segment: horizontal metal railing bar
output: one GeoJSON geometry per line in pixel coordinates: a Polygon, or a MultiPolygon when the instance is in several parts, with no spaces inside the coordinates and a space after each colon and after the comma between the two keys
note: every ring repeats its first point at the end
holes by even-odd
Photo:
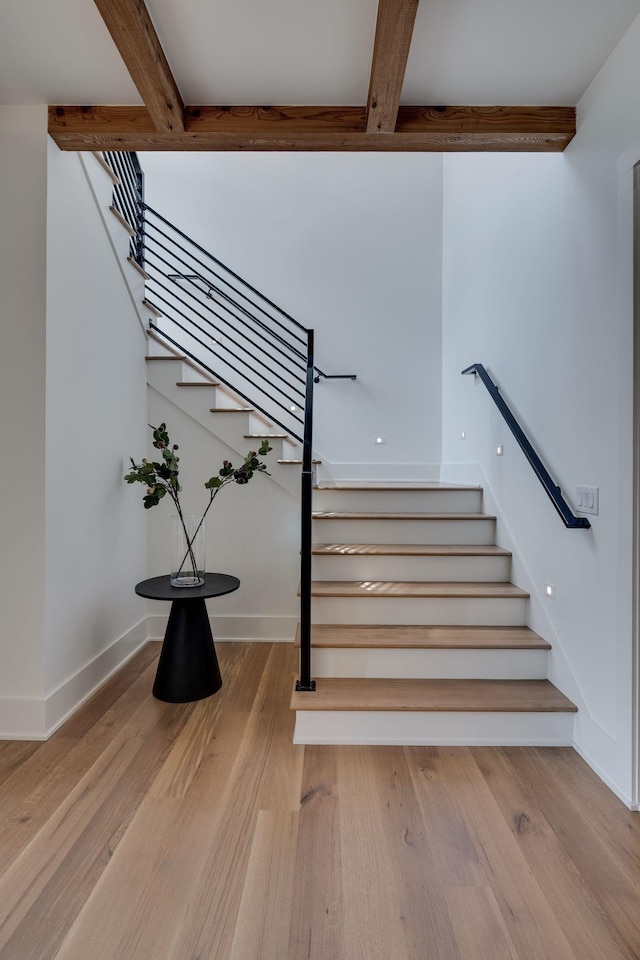
{"type": "Polygon", "coordinates": [[[104,151],[103,157],[116,174],[119,182],[113,186],[113,203],[115,208],[125,220],[136,229],[136,235],[130,239],[129,250],[130,256],[141,265],[144,259],[144,252],[143,233],[141,229],[141,209],[143,176],[138,164],[136,154],[132,155],[127,152],[104,151]]]}
{"type": "Polygon", "coordinates": [[[121,213],[124,218],[131,226],[135,230],[137,220],[135,208],[129,201],[128,195],[119,188],[115,188],[115,191],[116,209],[121,213]]]}
{"type": "Polygon", "coordinates": [[[574,529],[583,529],[590,528],[591,524],[586,518],[576,517],[562,495],[560,487],[555,484],[539,456],[526,436],[515,416],[501,395],[498,388],[481,363],[475,363],[463,370],[462,375],[471,374],[478,375],[484,384],[514,436],[519,445],[567,528],[574,529]]]}
{"type": "MultiPolygon", "coordinates": [[[[181,245],[174,237],[160,229],[158,225],[145,218],[145,225],[173,247],[182,251],[190,260],[219,281],[229,287],[236,295],[244,300],[255,310],[261,313],[290,337],[304,345],[304,339],[285,325],[281,320],[274,316],[240,290],[235,287],[226,277],[222,276],[209,265],[201,260],[190,250],[181,245]]],[[[197,244],[191,241],[187,241],[193,246],[200,250],[197,244]]],[[[215,258],[211,257],[214,263],[218,263],[215,258]]],[[[275,311],[280,309],[274,305],[275,311]]],[[[272,301],[266,301],[269,305],[272,301]]]]}
{"type": "MultiPolygon", "coordinates": [[[[183,252],[185,256],[189,257],[206,271],[210,272],[214,277],[227,285],[236,293],[274,322],[279,326],[286,330],[286,327],[256,304],[230,284],[225,278],[221,277],[213,270],[179,244],[173,241],[173,245],[183,252]]],[[[276,334],[248,311],[240,304],[233,300],[229,295],[215,287],[204,275],[201,279],[212,289],[217,289],[219,295],[224,297],[238,309],[255,322],[261,324],[271,335],[276,336],[276,334]]],[[[357,374],[327,374],[315,365],[314,369],[317,374],[315,381],[317,384],[321,378],[326,379],[344,379],[357,380],[357,374]]],[[[147,220],[145,222],[147,227],[154,229],[164,239],[171,241],[170,236],[159,228],[154,224],[147,220]]],[[[305,354],[283,340],[283,344],[287,346],[290,350],[300,357],[302,361],[305,361],[305,354]]],[[[176,228],[174,229],[186,240],[207,255],[207,252],[176,228]]],[[[172,226],[146,204],[145,209],[152,212],[170,226],[172,226]]],[[[229,269],[215,258],[211,257],[214,262],[219,263],[225,269],[229,269]]],[[[305,343],[302,339],[297,337],[289,331],[287,331],[290,335],[295,337],[301,343],[305,343]]],[[[147,241],[151,240],[158,245],[158,241],[151,238],[147,234],[147,241]]],[[[274,304],[274,308],[282,313],[287,317],[289,317],[274,304]]],[[[306,329],[302,325],[298,324],[301,329],[306,329]]],[[[255,289],[248,285],[251,290],[255,289]]],[[[232,275],[237,276],[231,271],[232,275]]],[[[259,297],[263,295],[258,293],[259,297]]],[[[180,262],[186,263],[184,260],[180,262]]],[[[271,301],[266,301],[271,304],[271,301]]]]}
{"type": "MultiPolygon", "coordinates": [[[[220,313],[193,293],[193,291],[187,287],[178,286],[177,288],[183,296],[187,295],[191,298],[189,309],[206,322],[210,322],[205,314],[199,311],[205,310],[242,337],[251,342],[249,335],[240,331],[226,316],[220,313]],[[200,310],[196,308],[193,304],[197,304],[200,310]]],[[[249,332],[265,341],[270,348],[284,357],[286,364],[273,357],[274,361],[286,371],[288,375],[294,375],[302,382],[302,372],[299,364],[281,350],[277,343],[273,343],[259,331],[252,330],[249,332]]],[[[151,272],[151,281],[159,283],[163,288],[179,299],[175,289],[167,287],[152,273],[156,268],[154,264],[149,262],[149,255],[156,258],[169,265],[168,261],[158,255],[155,250],[147,248],[147,273],[151,272]]],[[[161,276],[175,282],[174,278],[159,271],[161,276]]],[[[256,347],[267,353],[265,347],[255,342],[256,347]]],[[[228,311],[233,319],[241,323],[240,318],[228,311]]],[[[194,287],[198,292],[202,292],[200,288],[194,287]]]]}
{"type": "Polygon", "coordinates": [[[136,180],[136,173],[134,165],[128,158],[126,154],[114,152],[107,152],[105,155],[108,159],[109,164],[117,174],[119,179],[130,184],[136,180]],[[125,157],[128,159],[123,159],[125,157]]]}
{"type": "Polygon", "coordinates": [[[239,282],[284,317],[298,329],[307,334],[307,329],[290,315],[237,274],[221,261],[203,248],[163,217],[146,203],[143,204],[144,209],[149,211],[160,220],[186,240],[202,253],[222,268],[231,276],[239,282]]]}
{"type": "MultiPolygon", "coordinates": [[[[289,407],[263,387],[260,392],[266,396],[291,417],[291,419],[302,423],[301,418],[295,415],[295,411],[291,411],[292,398],[288,398],[277,386],[271,385],[287,399],[289,407]]],[[[198,343],[210,354],[215,357],[216,355],[209,345],[193,332],[189,330],[173,317],[172,321],[178,329],[182,330],[185,334],[198,343]]],[[[216,357],[223,363],[244,379],[249,379],[246,372],[239,369],[230,361],[223,357],[216,357]]],[[[169,336],[157,327],[153,327],[165,336],[169,336]]],[[[239,393],[234,386],[233,388],[235,392],[239,393]]],[[[294,404],[297,410],[298,406],[294,404]]]]}
{"type": "MultiPolygon", "coordinates": [[[[300,360],[299,367],[306,370],[306,357],[302,352],[269,327],[266,323],[253,315],[243,306],[236,301],[225,292],[214,285],[205,277],[197,273],[190,275],[178,274],[174,276],[168,275],[169,279],[182,280],[186,282],[199,280],[209,288],[205,291],[198,287],[199,292],[222,308],[231,313],[234,318],[242,322],[242,318],[233,313],[229,306],[236,308],[242,314],[244,318],[261,327],[271,338],[284,346],[294,356],[300,360]],[[223,298],[227,303],[221,303],[213,293],[223,298]]],[[[184,262],[180,257],[180,262],[184,262]]]]}
{"type": "Polygon", "coordinates": [[[116,165],[119,178],[122,184],[126,184],[130,190],[133,186],[133,192],[137,194],[137,179],[135,173],[130,165],[122,163],[117,163],[116,165]]]}
{"type": "MultiPolygon", "coordinates": [[[[284,356],[290,363],[294,363],[299,367],[301,371],[306,369],[305,364],[300,360],[294,360],[276,345],[282,342],[285,346],[289,346],[260,321],[248,314],[244,308],[238,307],[245,314],[247,319],[251,319],[264,328],[264,330],[277,342],[269,344],[275,349],[284,356]]],[[[157,252],[155,241],[152,241],[153,246],[147,245],[147,251],[152,253],[157,259],[168,267],[175,270],[176,268],[173,259],[186,266],[190,266],[181,259],[174,255],[171,261],[157,252]]],[[[228,323],[230,322],[224,317],[219,314],[199,297],[196,297],[188,287],[180,288],[180,289],[191,296],[204,308],[209,310],[221,320],[228,323]]],[[[232,312],[227,305],[219,303],[217,299],[209,296],[199,287],[194,287],[200,294],[204,294],[222,309],[227,311],[234,319],[242,323],[242,319],[232,312]]],[[[164,274],[168,279],[173,280],[180,278],[188,281],[192,278],[186,276],[179,271],[176,275],[164,274]]],[[[288,347],[297,359],[303,357],[294,347],[288,347]]],[[[206,284],[208,283],[207,279],[196,274],[192,277],[200,279],[206,284]]],[[[258,331],[258,335],[264,340],[268,338],[258,331]]],[[[165,247],[161,247],[161,250],[170,254],[165,247]]],[[[233,301],[230,301],[234,306],[233,301]]],[[[234,329],[233,325],[229,324],[234,329]]]]}
{"type": "MultiPolygon", "coordinates": [[[[223,343],[217,343],[218,348],[231,356],[238,362],[244,365],[246,369],[244,372],[240,370],[226,358],[220,357],[218,358],[246,379],[248,371],[260,378],[261,372],[246,361],[223,343]]],[[[202,330],[183,312],[155,290],[151,292],[186,321],[194,326],[197,332],[206,335],[206,331],[202,330]]],[[[174,315],[167,318],[187,334],[195,339],[210,352],[215,355],[210,345],[199,339],[192,330],[185,328],[174,315]]],[[[296,400],[283,390],[275,383],[270,383],[270,386],[285,398],[289,404],[297,405],[296,400]]],[[[268,371],[288,386],[301,397],[305,397],[302,391],[298,390],[286,381],[282,376],[265,366],[268,371]]],[[[262,387],[262,392],[281,405],[283,404],[262,387]]],[[[211,323],[214,333],[220,334],[211,323]]],[[[163,312],[167,316],[166,311],[163,312]]]]}
{"type": "Polygon", "coordinates": [[[291,437],[299,442],[303,442],[302,438],[295,433],[284,423],[254,400],[228,381],[225,377],[195,355],[176,340],[150,322],[149,327],[179,349],[182,354],[188,357],[197,363],[205,370],[230,389],[238,396],[246,401],[262,413],[275,424],[287,432],[291,437]]]}
{"type": "MultiPolygon", "coordinates": [[[[193,311],[204,323],[208,324],[218,337],[229,339],[233,346],[244,350],[252,359],[258,363],[263,363],[266,369],[284,383],[291,387],[295,390],[295,373],[293,373],[277,360],[273,358],[269,358],[283,369],[287,375],[287,378],[276,370],[271,369],[266,363],[264,359],[264,351],[262,356],[258,355],[247,348],[243,347],[215,325],[212,320],[207,317],[202,315],[194,308],[189,305],[189,309],[193,311]]],[[[156,289],[156,293],[170,309],[176,312],[202,333],[207,333],[197,323],[194,319],[180,309],[173,301],[166,298],[159,294],[156,289]]],[[[172,289],[168,287],[151,274],[147,284],[151,285],[152,291],[156,287],[163,290],[175,299],[178,299],[172,289]]],[[[245,362],[239,357],[223,343],[219,343],[218,346],[226,350],[234,356],[241,362],[245,362]]],[[[237,332],[234,327],[227,321],[223,318],[219,318],[222,322],[226,322],[236,334],[237,332]]],[[[250,370],[259,375],[259,371],[247,364],[250,370]]],[[[303,394],[303,389],[296,389],[302,398],[303,394]]],[[[147,258],[146,266],[148,270],[150,265],[147,258]]],[[[217,316],[215,310],[210,312],[217,316]]],[[[246,339],[246,335],[240,335],[246,339]]],[[[279,392],[283,392],[276,386],[279,392]]]]}
{"type": "MultiPolygon", "coordinates": [[[[147,228],[146,233],[147,240],[166,249],[179,250],[188,258],[189,264],[195,264],[204,271],[203,280],[213,289],[217,290],[247,316],[255,316],[240,303],[209,280],[205,274],[209,274],[221,283],[226,285],[238,297],[246,301],[254,310],[259,312],[273,324],[279,328],[289,337],[303,345],[305,341],[279,320],[236,288],[225,278],[216,273],[208,264],[204,263],[190,251],[165,233],[159,230],[155,224],[145,221],[146,227],[153,229],[163,242],[150,234],[147,228]]],[[[306,360],[306,356],[299,348],[290,343],[289,349],[306,360]]],[[[195,269],[191,265],[190,270],[195,269]]]]}

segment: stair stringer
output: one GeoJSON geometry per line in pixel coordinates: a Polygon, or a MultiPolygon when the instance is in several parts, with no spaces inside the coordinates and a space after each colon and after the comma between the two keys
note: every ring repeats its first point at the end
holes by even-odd
{"type": "MultiPolygon", "coordinates": [[[[258,448],[261,439],[245,439],[245,434],[269,433],[283,433],[256,412],[228,413],[221,412],[211,413],[211,407],[241,408],[246,406],[245,401],[234,397],[231,391],[211,382],[211,387],[200,387],[196,389],[178,384],[189,380],[201,383],[209,381],[204,373],[199,375],[194,369],[177,358],[161,362],[147,361],[147,380],[149,387],[161,394],[180,410],[196,421],[233,451],[237,458],[244,458],[249,450],[258,448]]],[[[274,440],[269,441],[273,449],[268,458],[269,479],[278,484],[299,502],[301,490],[300,473],[289,466],[278,464],[277,460],[294,456],[298,448],[293,440],[274,440]]]]}

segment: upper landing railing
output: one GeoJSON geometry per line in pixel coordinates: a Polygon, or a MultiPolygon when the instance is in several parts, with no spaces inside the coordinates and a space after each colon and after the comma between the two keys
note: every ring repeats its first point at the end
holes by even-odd
{"type": "Polygon", "coordinates": [[[498,388],[491,378],[482,364],[476,363],[462,370],[462,374],[473,374],[479,376],[491,396],[553,504],[566,527],[572,529],[581,529],[590,528],[590,523],[585,517],[576,517],[562,495],[560,487],[555,484],[546,468],[522,429],[516,418],[501,395],[498,388]]]}
{"type": "Polygon", "coordinates": [[[145,302],[154,316],[149,327],[183,355],[196,361],[201,367],[302,444],[301,515],[301,553],[300,674],[296,689],[310,692],[316,688],[311,676],[311,583],[313,463],[312,459],[314,385],[324,379],[357,379],[354,374],[327,374],[314,364],[314,331],[305,327],[144,202],[142,172],[135,154],[105,153],[105,160],[117,174],[121,184],[114,188],[114,207],[135,230],[130,255],[145,272],[145,302]]]}

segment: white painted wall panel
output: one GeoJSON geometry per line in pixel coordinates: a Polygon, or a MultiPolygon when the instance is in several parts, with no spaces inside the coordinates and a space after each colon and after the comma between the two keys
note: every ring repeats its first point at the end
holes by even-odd
{"type": "Polygon", "coordinates": [[[576,726],[577,743],[623,795],[630,795],[631,492],[632,250],[630,168],[640,155],[640,21],[636,21],[579,105],[579,133],[564,156],[449,155],[444,162],[444,372],[443,461],[458,464],[444,473],[459,480],[479,476],[460,465],[478,460],[501,509],[496,538],[504,547],[513,541],[522,559],[514,558],[514,580],[532,591],[532,626],[545,632],[560,655],[552,657],[550,676],[564,687],[575,682],[589,723],[576,726]],[[482,385],[459,375],[463,367],[478,361],[485,363],[571,504],[577,483],[600,487],[600,512],[588,532],[566,531],[482,385]],[[556,600],[541,599],[544,581],[556,585],[556,600]],[[597,744],[616,741],[616,747],[603,753],[597,744]],[[496,444],[504,442],[504,457],[495,457],[496,444]],[[557,636],[548,636],[548,620],[557,636]]]}
{"type": "MultiPolygon", "coordinates": [[[[78,155],[60,152],[50,141],[48,161],[47,382],[46,525],[47,547],[46,629],[46,693],[55,690],[132,629],[146,614],[146,604],[132,592],[136,582],[146,576],[146,515],[122,480],[128,466],[128,454],[139,452],[146,439],[145,338],[78,155]]],[[[96,181],[109,200],[109,180],[89,155],[84,162],[95,165],[96,181]]]]}
{"type": "Polygon", "coordinates": [[[17,698],[42,696],[43,688],[44,527],[46,244],[46,188],[47,182],[46,107],[0,107],[0,222],[4,234],[0,259],[1,320],[0,379],[0,413],[3,451],[2,494],[0,501],[0,525],[3,547],[0,556],[0,696],[17,698]]]}
{"type": "Polygon", "coordinates": [[[381,465],[411,465],[411,478],[436,477],[441,457],[441,327],[442,157],[435,155],[306,153],[222,154],[143,154],[148,202],[307,327],[316,328],[316,363],[328,373],[358,373],[358,382],[322,382],[316,389],[315,446],[330,477],[407,475],[406,470],[381,469],[381,465]],[[384,436],[385,445],[374,445],[375,436],[384,436]]]}

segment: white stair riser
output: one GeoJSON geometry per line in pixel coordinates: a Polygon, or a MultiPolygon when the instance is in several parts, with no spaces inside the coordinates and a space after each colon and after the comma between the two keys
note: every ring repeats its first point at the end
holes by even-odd
{"type": "Polygon", "coordinates": [[[573,713],[507,713],[469,712],[321,711],[305,710],[297,712],[294,743],[303,744],[350,744],[506,746],[570,746],[573,741],[573,713]]]}
{"type": "Polygon", "coordinates": [[[375,519],[353,520],[336,518],[336,519],[316,519],[313,523],[313,538],[315,542],[330,543],[390,543],[423,544],[490,544],[494,543],[495,521],[491,518],[484,520],[439,520],[407,519],[379,520],[375,519]]]}
{"type": "Polygon", "coordinates": [[[343,598],[313,597],[312,602],[312,621],[319,624],[379,624],[478,625],[524,626],[527,622],[528,598],[430,598],[366,597],[343,598]]]}
{"type": "Polygon", "coordinates": [[[504,582],[510,579],[510,556],[494,557],[409,556],[335,555],[314,555],[313,560],[313,577],[317,580],[462,581],[504,582]]]}
{"type": "Polygon", "coordinates": [[[319,678],[375,678],[414,679],[547,679],[547,652],[543,650],[476,650],[410,649],[322,648],[312,650],[312,676],[319,678]]]}
{"type": "Polygon", "coordinates": [[[314,510],[364,512],[394,512],[471,513],[482,512],[482,489],[472,490],[404,490],[400,489],[381,491],[377,490],[315,489],[313,497],[314,510]]]}

